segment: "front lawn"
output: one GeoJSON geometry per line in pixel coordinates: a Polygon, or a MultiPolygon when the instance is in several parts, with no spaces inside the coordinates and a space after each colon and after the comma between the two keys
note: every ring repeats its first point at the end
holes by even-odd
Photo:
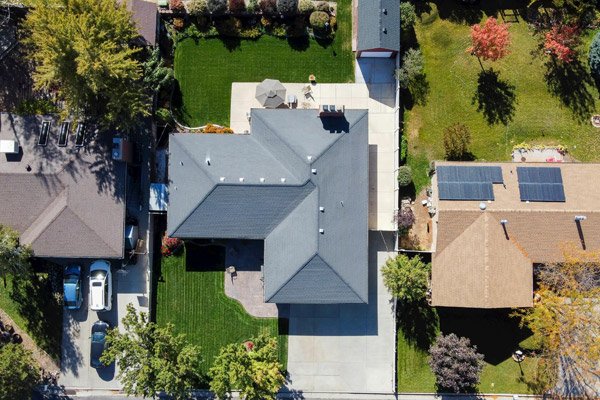
{"type": "Polygon", "coordinates": [[[157,281],[156,298],[156,320],[158,324],[174,323],[176,332],[185,334],[190,342],[201,346],[204,359],[203,372],[207,372],[221,347],[231,343],[244,341],[263,332],[273,336],[278,336],[280,361],[286,366],[287,360],[287,320],[279,320],[272,318],[255,318],[246,313],[241,304],[225,295],[224,290],[224,270],[186,270],[185,251],[178,255],[162,258],[159,266],[155,271],[157,281]]]}
{"type": "MultiPolygon", "coordinates": [[[[592,34],[585,37],[579,62],[574,62],[567,68],[549,69],[546,65],[548,58],[536,51],[538,42],[521,16],[509,28],[512,41],[509,55],[498,62],[484,61],[482,66],[487,70],[493,69],[494,73],[482,74],[482,69],[476,57],[470,55],[465,51],[470,44],[470,24],[494,16],[502,20],[496,1],[485,2],[468,7],[458,2],[429,2],[421,4],[421,18],[415,27],[417,43],[424,55],[426,77],[429,84],[429,94],[425,105],[413,105],[405,101],[405,127],[404,134],[408,135],[410,150],[413,154],[408,160],[417,174],[417,186],[422,188],[426,171],[424,160],[443,159],[444,153],[442,137],[443,129],[459,121],[470,127],[472,139],[471,151],[478,160],[497,161],[509,160],[513,146],[522,142],[534,144],[564,144],[574,157],[582,161],[600,161],[600,131],[590,125],[590,116],[598,111],[598,92],[588,72],[587,53],[592,34]]],[[[514,21],[511,9],[527,5],[529,1],[515,1],[505,6],[509,15],[506,20],[514,21]]]]}
{"type": "Polygon", "coordinates": [[[351,0],[338,0],[337,17],[338,29],[332,44],[320,43],[313,39],[308,39],[304,42],[293,39],[287,40],[265,35],[256,40],[241,40],[232,46],[232,39],[211,38],[198,40],[186,39],[177,44],[174,61],[175,73],[181,93],[180,105],[176,113],[182,122],[190,126],[199,126],[210,122],[229,126],[230,110],[231,84],[235,82],[259,82],[266,78],[278,79],[283,82],[308,82],[308,74],[314,74],[319,82],[325,83],[336,82],[350,82],[354,80],[354,57],[351,47],[351,31],[352,27],[351,0]]]}
{"type": "Polygon", "coordinates": [[[62,330],[62,305],[54,294],[49,275],[45,273],[33,273],[30,279],[23,278],[17,279],[8,276],[6,289],[0,282],[0,308],[6,312],[20,328],[27,332],[37,345],[45,351],[56,361],[60,361],[62,330]]]}
{"type": "Polygon", "coordinates": [[[478,351],[483,354],[485,363],[478,389],[481,393],[532,393],[525,381],[533,379],[537,365],[537,358],[528,355],[522,365],[523,376],[519,365],[511,358],[512,352],[520,348],[527,352],[531,349],[531,338],[528,332],[518,328],[518,321],[509,317],[507,311],[430,309],[426,317],[422,313],[412,313],[408,316],[400,314],[399,318],[397,351],[398,359],[398,392],[435,392],[435,378],[428,365],[428,349],[437,334],[441,331],[445,334],[452,333],[469,338],[472,344],[477,345],[478,351]]]}

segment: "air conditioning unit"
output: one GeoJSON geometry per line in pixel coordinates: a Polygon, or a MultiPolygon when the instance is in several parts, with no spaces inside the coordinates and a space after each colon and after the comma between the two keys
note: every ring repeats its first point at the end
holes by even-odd
{"type": "Polygon", "coordinates": [[[18,154],[19,152],[19,145],[17,141],[15,140],[0,140],[0,153],[11,154],[18,154]]]}
{"type": "Polygon", "coordinates": [[[112,155],[112,159],[116,161],[121,161],[129,163],[132,162],[132,144],[126,139],[121,137],[113,138],[112,155]]]}

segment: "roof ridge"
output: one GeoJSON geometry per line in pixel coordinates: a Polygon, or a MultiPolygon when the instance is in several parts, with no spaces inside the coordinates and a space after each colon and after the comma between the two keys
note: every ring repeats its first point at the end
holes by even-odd
{"type": "Polygon", "coordinates": [[[123,251],[120,247],[119,249],[115,249],[105,241],[103,237],[96,232],[96,230],[89,226],[79,214],[73,209],[67,205],[66,209],[67,209],[72,212],[75,217],[90,231],[99,238],[102,243],[103,243],[109,248],[118,252],[122,252],[123,251]]]}
{"type": "Polygon", "coordinates": [[[33,243],[49,227],[68,206],[68,189],[63,187],[63,189],[37,217],[21,235],[21,239],[26,243],[33,243]]]}
{"type": "MultiPolygon", "coordinates": [[[[446,245],[439,253],[441,253],[450,246],[463,235],[465,231],[480,219],[480,218],[485,214],[480,211],[481,215],[472,221],[462,229],[461,230],[460,234],[456,236],[449,242],[446,245]]],[[[437,250],[436,248],[436,252],[438,252],[437,250]]]]}
{"type": "MultiPolygon", "coordinates": [[[[508,240],[523,254],[523,256],[532,261],[530,256],[526,250],[522,247],[520,243],[513,239],[512,235],[507,235],[508,240]]],[[[500,222],[496,217],[495,215],[492,215],[492,219],[493,217],[499,224],[500,222]]],[[[486,233],[487,231],[487,226],[486,228],[486,233]]]]}
{"type": "Polygon", "coordinates": [[[321,158],[323,156],[336,144],[345,136],[349,134],[350,130],[357,124],[366,116],[368,115],[368,111],[365,111],[361,117],[356,120],[353,124],[348,126],[348,131],[343,134],[338,135],[338,136],[330,145],[326,147],[318,157],[311,161],[310,165],[311,165],[321,158]]]}
{"type": "MultiPolygon", "coordinates": [[[[190,153],[186,147],[181,145],[180,143],[175,140],[174,139],[174,144],[175,142],[192,161],[197,167],[197,169],[201,171],[209,180],[215,183],[218,183],[210,177],[204,170],[202,165],[196,161],[195,156],[191,153],[190,153]]],[[[179,135],[174,135],[175,138],[179,135]]]]}
{"type": "MultiPolygon", "coordinates": [[[[297,175],[288,168],[288,166],[277,157],[273,152],[268,149],[254,136],[250,133],[251,140],[252,140],[259,146],[267,153],[271,155],[278,162],[279,162],[284,169],[288,173],[292,176],[297,177],[297,175]]],[[[288,147],[283,140],[281,140],[277,134],[275,134],[279,139],[282,143],[283,143],[288,147]]],[[[265,125],[267,124],[261,119],[265,125]]],[[[271,125],[269,128],[272,129],[271,125]]],[[[298,154],[294,152],[296,155],[298,154]]]]}

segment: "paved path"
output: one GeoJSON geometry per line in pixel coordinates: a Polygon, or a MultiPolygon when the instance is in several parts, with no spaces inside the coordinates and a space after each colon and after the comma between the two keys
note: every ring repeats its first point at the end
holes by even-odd
{"type": "Polygon", "coordinates": [[[289,388],[299,393],[318,392],[362,393],[393,393],[395,378],[395,325],[390,296],[383,285],[379,269],[389,257],[393,256],[393,237],[391,233],[375,232],[371,231],[369,237],[369,304],[325,305],[290,305],[290,314],[288,357],[288,369],[290,376],[289,388]]]}

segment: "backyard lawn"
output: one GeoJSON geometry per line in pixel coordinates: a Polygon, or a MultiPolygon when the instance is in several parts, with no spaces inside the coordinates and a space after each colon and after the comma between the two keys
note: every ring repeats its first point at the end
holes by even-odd
{"type": "Polygon", "coordinates": [[[222,346],[236,342],[240,343],[263,332],[273,336],[278,336],[280,361],[286,366],[287,360],[287,320],[279,320],[272,318],[256,318],[249,315],[238,302],[227,297],[224,292],[224,269],[214,270],[186,270],[186,261],[185,252],[183,254],[162,258],[160,271],[154,271],[158,278],[156,294],[156,319],[159,324],[173,323],[177,332],[186,334],[189,341],[201,346],[204,359],[204,372],[207,372],[222,346]]]}
{"type": "Polygon", "coordinates": [[[308,82],[308,76],[313,73],[319,82],[351,82],[354,78],[353,54],[351,48],[351,0],[338,0],[337,24],[338,28],[334,41],[326,45],[311,39],[301,43],[297,40],[288,40],[265,35],[256,40],[242,40],[233,47],[230,39],[212,38],[199,40],[185,39],[177,45],[175,53],[175,75],[181,91],[181,104],[176,112],[180,121],[190,126],[199,126],[210,122],[229,126],[231,87],[232,82],[259,82],[266,78],[278,79],[283,82],[308,82]]]}
{"type": "Polygon", "coordinates": [[[472,344],[477,345],[478,351],[483,354],[485,363],[478,389],[481,393],[531,393],[525,381],[533,378],[537,364],[537,359],[530,356],[522,363],[523,376],[518,364],[510,357],[516,349],[531,350],[531,339],[526,332],[518,328],[517,321],[509,317],[505,311],[467,310],[449,310],[439,309],[431,312],[427,319],[413,314],[404,318],[400,314],[399,321],[397,350],[398,360],[398,392],[435,392],[435,378],[428,365],[428,349],[435,336],[441,331],[445,334],[452,333],[469,338],[472,344]],[[439,314],[439,319],[434,315],[439,314]]]}
{"type": "MultiPolygon", "coordinates": [[[[600,161],[600,131],[590,125],[590,117],[598,109],[598,92],[587,70],[587,49],[592,38],[591,34],[584,38],[579,62],[572,63],[570,69],[546,67],[547,58],[536,52],[538,42],[522,18],[518,16],[518,22],[510,24],[511,46],[509,55],[498,62],[484,61],[483,67],[494,72],[483,73],[477,58],[465,52],[470,43],[470,24],[493,15],[503,19],[494,8],[495,0],[478,3],[487,9],[479,10],[476,5],[467,8],[459,2],[422,3],[419,7],[424,11],[415,27],[417,40],[425,59],[425,67],[429,90],[426,104],[412,106],[405,102],[405,129],[409,142],[409,162],[417,174],[415,185],[420,189],[427,181],[425,175],[428,163],[424,160],[444,159],[442,133],[444,128],[459,121],[470,127],[472,139],[471,151],[476,159],[491,161],[509,160],[513,146],[522,142],[534,144],[562,144],[567,146],[574,157],[582,161],[600,161]]],[[[528,4],[528,1],[516,1],[503,4],[528,4]]],[[[514,17],[508,16],[506,20],[514,21],[514,17]]]]}

